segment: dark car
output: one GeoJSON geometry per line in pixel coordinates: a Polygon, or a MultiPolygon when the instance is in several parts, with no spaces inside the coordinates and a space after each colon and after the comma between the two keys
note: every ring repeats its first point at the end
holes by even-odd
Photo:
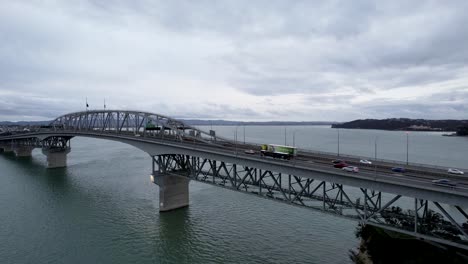
{"type": "Polygon", "coordinates": [[[334,164],[342,163],[346,163],[342,160],[338,159],[334,160],[331,162],[334,164]]]}
{"type": "Polygon", "coordinates": [[[391,169],[393,172],[404,173],[405,171],[405,169],[401,167],[395,167],[391,169]]]}
{"type": "Polygon", "coordinates": [[[343,168],[349,166],[347,163],[341,162],[342,163],[337,163],[333,165],[335,168],[343,168]]]}
{"type": "Polygon", "coordinates": [[[439,180],[434,180],[431,182],[435,185],[451,187],[456,187],[457,184],[454,182],[450,180],[446,179],[437,179],[439,180]]]}

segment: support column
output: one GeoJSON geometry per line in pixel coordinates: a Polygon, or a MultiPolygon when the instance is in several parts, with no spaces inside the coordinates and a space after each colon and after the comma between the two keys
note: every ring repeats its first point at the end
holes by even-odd
{"type": "Polygon", "coordinates": [[[32,150],[35,148],[31,146],[16,146],[14,149],[14,151],[17,157],[31,157],[32,155],[32,150]]]}
{"type": "Polygon", "coordinates": [[[159,211],[163,212],[185,207],[189,205],[189,183],[190,179],[187,177],[168,174],[155,171],[151,176],[152,181],[159,186],[159,211]]]}
{"type": "Polygon", "coordinates": [[[70,148],[66,147],[68,148],[62,149],[42,149],[42,153],[47,156],[47,168],[57,168],[66,167],[67,165],[67,155],[70,151],[70,148]]]}
{"type": "Polygon", "coordinates": [[[5,153],[9,153],[13,152],[13,149],[10,144],[6,144],[8,145],[3,145],[2,148],[5,153]]]}

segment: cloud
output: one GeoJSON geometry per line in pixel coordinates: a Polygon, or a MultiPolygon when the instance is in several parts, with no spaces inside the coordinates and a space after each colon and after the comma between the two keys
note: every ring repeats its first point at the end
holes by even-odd
{"type": "Polygon", "coordinates": [[[81,109],[87,96],[92,107],[101,108],[103,99],[107,98],[108,106],[113,108],[138,109],[187,118],[214,118],[260,120],[333,120],[342,121],[356,118],[417,117],[463,118],[467,113],[465,95],[468,72],[466,65],[468,58],[468,17],[463,13],[468,7],[467,1],[436,2],[432,1],[330,1],[326,2],[304,1],[149,1],[83,1],[77,3],[54,1],[9,1],[1,4],[0,15],[0,118],[7,120],[49,118],[81,109]],[[458,98],[444,101],[434,98],[458,98]]]}

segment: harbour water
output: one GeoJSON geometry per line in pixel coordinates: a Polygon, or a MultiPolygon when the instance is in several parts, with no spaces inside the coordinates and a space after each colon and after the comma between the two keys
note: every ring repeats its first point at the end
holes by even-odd
{"type": "MultiPolygon", "coordinates": [[[[0,154],[0,263],[351,263],[348,251],[354,249],[360,244],[354,233],[357,226],[355,222],[284,204],[195,182],[190,182],[190,207],[161,215],[158,211],[158,187],[150,182],[151,162],[147,154],[130,146],[117,142],[85,138],[76,138],[71,141],[72,150],[68,157],[68,168],[49,170],[45,169],[45,157],[36,149],[31,159],[18,159],[9,154],[0,154]]],[[[412,162],[467,168],[468,138],[454,137],[442,137],[440,133],[416,132],[408,134],[408,159],[412,162]]],[[[374,157],[375,143],[377,138],[377,157],[405,161],[407,154],[407,135],[403,132],[340,129],[340,153],[374,157]]],[[[329,127],[313,126],[295,127],[289,125],[286,129],[286,143],[295,146],[319,151],[338,152],[338,131],[329,127]]],[[[245,131],[245,140],[251,142],[284,144],[286,128],[269,126],[246,126],[245,131]]],[[[234,139],[237,129],[237,140],[244,141],[244,127],[220,126],[212,128],[220,135],[234,139]]],[[[201,127],[207,130],[211,127],[201,127]]]]}

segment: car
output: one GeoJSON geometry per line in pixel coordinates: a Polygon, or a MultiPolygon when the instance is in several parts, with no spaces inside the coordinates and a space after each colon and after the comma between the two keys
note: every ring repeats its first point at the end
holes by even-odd
{"type": "Polygon", "coordinates": [[[464,172],[460,170],[451,168],[449,168],[447,172],[451,174],[465,175],[464,174],[464,172]]]}
{"type": "Polygon", "coordinates": [[[372,162],[368,160],[362,159],[361,158],[360,163],[365,164],[372,164],[372,162]]]}
{"type": "Polygon", "coordinates": [[[250,149],[249,150],[245,150],[244,153],[249,154],[255,154],[256,152],[254,150],[250,149]]]}
{"type": "Polygon", "coordinates": [[[342,163],[345,163],[345,161],[338,159],[334,160],[331,162],[334,164],[342,163]]]}
{"type": "Polygon", "coordinates": [[[394,167],[391,169],[393,172],[404,173],[405,171],[406,170],[402,167],[394,167]]]}
{"type": "Polygon", "coordinates": [[[348,172],[352,172],[357,173],[359,172],[359,168],[355,166],[346,166],[348,167],[344,167],[341,169],[348,172]]]}
{"type": "Polygon", "coordinates": [[[457,184],[454,182],[450,180],[446,179],[437,179],[439,180],[434,180],[433,179],[432,184],[442,186],[452,187],[456,187],[457,184]]]}
{"type": "Polygon", "coordinates": [[[342,162],[341,163],[337,163],[333,165],[335,168],[342,168],[350,166],[346,163],[342,162]]]}

